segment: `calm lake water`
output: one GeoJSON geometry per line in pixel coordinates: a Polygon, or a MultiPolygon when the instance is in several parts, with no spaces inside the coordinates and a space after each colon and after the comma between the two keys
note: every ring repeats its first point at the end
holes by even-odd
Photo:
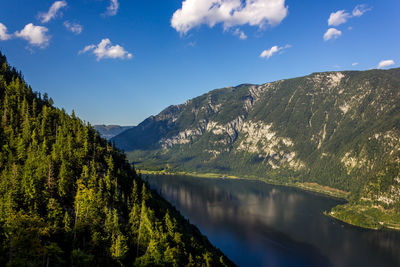
{"type": "Polygon", "coordinates": [[[215,246],[219,248],[232,260],[240,266],[386,266],[400,266],[400,233],[391,231],[379,231],[365,230],[347,225],[323,215],[323,211],[343,202],[319,195],[291,188],[269,185],[262,182],[242,180],[212,179],[162,175],[148,177],[149,184],[169,201],[187,218],[201,230],[215,246]]]}

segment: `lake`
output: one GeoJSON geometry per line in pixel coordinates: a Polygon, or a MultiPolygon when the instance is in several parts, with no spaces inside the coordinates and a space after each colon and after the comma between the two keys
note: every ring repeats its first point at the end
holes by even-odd
{"type": "Polygon", "coordinates": [[[361,229],[340,222],[323,215],[323,211],[328,210],[343,201],[308,192],[293,188],[271,185],[259,181],[197,178],[186,176],[179,176],[159,175],[146,178],[151,186],[176,207],[192,224],[196,225],[209,240],[239,266],[396,266],[400,266],[400,233],[392,231],[378,231],[361,229]]]}

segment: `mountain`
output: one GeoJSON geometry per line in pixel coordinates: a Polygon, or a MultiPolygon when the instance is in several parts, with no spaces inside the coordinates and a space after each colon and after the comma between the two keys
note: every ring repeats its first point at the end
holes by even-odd
{"type": "Polygon", "coordinates": [[[116,146],[128,152],[128,157],[140,169],[174,172],[216,173],[222,175],[233,175],[241,177],[255,177],[277,183],[303,186],[314,186],[349,192],[349,204],[337,208],[329,214],[350,223],[372,228],[388,227],[400,228],[400,120],[400,69],[384,70],[350,71],[314,73],[307,76],[267,83],[260,85],[246,84],[214,90],[179,105],[168,107],[159,114],[148,118],[137,126],[118,135],[112,139],[116,146]]]}
{"type": "Polygon", "coordinates": [[[25,82],[21,74],[7,64],[5,57],[0,54],[0,251],[0,266],[184,266],[205,265],[228,266],[233,264],[200,233],[198,229],[181,216],[178,211],[151,189],[136,173],[126,159],[125,155],[115,148],[89,125],[85,124],[73,114],[69,115],[62,109],[58,109],[52,106],[52,99],[45,94],[35,93],[25,82]]]}
{"type": "Polygon", "coordinates": [[[132,128],[134,126],[128,126],[110,125],[94,125],[93,128],[97,131],[99,132],[100,136],[108,140],[117,135],[128,129],[132,128]]]}

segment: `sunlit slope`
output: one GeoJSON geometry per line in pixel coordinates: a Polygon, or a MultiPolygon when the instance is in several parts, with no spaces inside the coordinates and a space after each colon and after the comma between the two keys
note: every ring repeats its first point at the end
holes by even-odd
{"type": "Polygon", "coordinates": [[[304,77],[278,81],[260,85],[251,85],[247,84],[215,90],[176,106],[170,106],[156,116],[150,117],[137,126],[113,138],[117,146],[129,152],[130,159],[141,169],[179,171],[241,175],[251,175],[270,178],[282,182],[312,182],[352,192],[352,199],[366,199],[388,208],[398,207],[400,195],[399,161],[400,153],[400,69],[353,71],[314,73],[304,77]]]}
{"type": "Polygon", "coordinates": [[[0,234],[0,266],[156,266],[233,265],[219,250],[212,246],[208,240],[167,202],[156,193],[139,177],[127,161],[125,155],[100,136],[91,126],[84,123],[73,114],[69,115],[63,110],[53,107],[51,98],[34,92],[25,82],[21,74],[7,64],[5,57],[0,54],[0,234]]]}

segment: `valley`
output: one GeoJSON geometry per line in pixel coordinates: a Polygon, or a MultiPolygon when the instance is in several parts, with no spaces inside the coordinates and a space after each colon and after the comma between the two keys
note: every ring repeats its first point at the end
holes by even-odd
{"type": "Polygon", "coordinates": [[[400,267],[400,41],[399,0],[374,1],[212,0],[143,1],[105,0],[71,1],[67,0],[29,1],[1,1],[0,8],[0,267],[143,267],[235,267],[400,267]]]}
{"type": "Polygon", "coordinates": [[[106,139],[110,139],[126,130],[127,130],[133,127],[134,126],[129,126],[111,125],[94,125],[93,128],[100,133],[101,137],[105,138],[106,139]]]}
{"type": "Polygon", "coordinates": [[[215,177],[238,177],[263,180],[267,182],[301,187],[308,190],[319,191],[345,198],[349,201],[346,211],[352,207],[374,205],[381,211],[363,215],[368,209],[358,209],[357,213],[340,214],[346,209],[338,209],[331,216],[359,226],[374,228],[390,227],[399,223],[397,216],[391,216],[388,222],[380,214],[398,214],[400,206],[399,180],[400,162],[400,69],[362,71],[313,73],[307,76],[267,83],[260,85],[246,84],[214,90],[177,106],[170,106],[157,115],[149,117],[137,126],[122,133],[111,139],[117,146],[126,152],[130,161],[140,170],[181,174],[191,173],[215,177]],[[359,216],[369,216],[369,223],[360,223],[359,216]],[[328,190],[322,188],[332,188],[342,193],[328,190]]]}

